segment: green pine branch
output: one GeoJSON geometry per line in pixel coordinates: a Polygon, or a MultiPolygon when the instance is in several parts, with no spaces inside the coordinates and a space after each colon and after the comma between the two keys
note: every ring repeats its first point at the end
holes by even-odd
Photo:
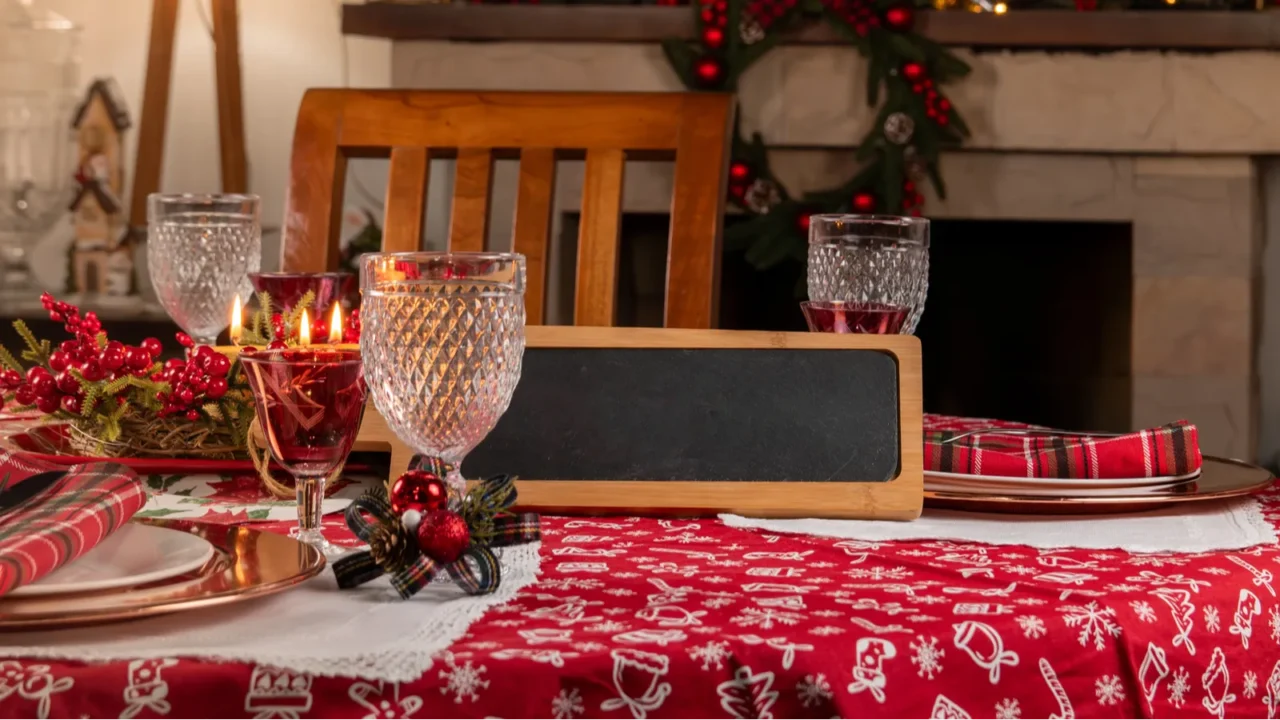
{"type": "Polygon", "coordinates": [[[0,346],[0,366],[16,371],[20,373],[24,371],[23,367],[7,348],[0,346]]]}

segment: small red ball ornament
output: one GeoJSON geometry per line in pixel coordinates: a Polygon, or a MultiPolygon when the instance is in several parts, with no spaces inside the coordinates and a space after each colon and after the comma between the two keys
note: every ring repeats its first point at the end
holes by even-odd
{"type": "Polygon", "coordinates": [[[457,513],[446,510],[438,510],[429,514],[425,514],[418,526],[417,537],[419,548],[424,554],[439,563],[444,564],[452,563],[460,557],[470,544],[470,531],[464,519],[457,513]]]}
{"type": "Polygon", "coordinates": [[[725,75],[725,66],[722,60],[714,56],[704,56],[695,61],[694,68],[695,81],[701,87],[707,89],[719,87],[723,82],[725,75]]]}
{"type": "Polygon", "coordinates": [[[712,26],[704,28],[701,35],[701,41],[704,46],[710,49],[717,50],[723,46],[725,39],[725,31],[719,27],[712,26]]]}
{"type": "Polygon", "coordinates": [[[448,503],[448,490],[445,481],[433,473],[420,470],[411,470],[398,477],[393,483],[389,491],[389,499],[393,510],[398,516],[409,510],[414,510],[425,516],[430,513],[445,509],[448,503]]]}
{"type": "Polygon", "coordinates": [[[914,83],[919,81],[925,77],[925,68],[921,63],[913,62],[906,62],[902,67],[902,71],[904,78],[910,82],[914,83]]]}
{"type": "Polygon", "coordinates": [[[906,5],[896,5],[886,10],[884,14],[884,25],[894,32],[909,32],[914,26],[915,13],[914,9],[906,5]]]}
{"type": "Polygon", "coordinates": [[[730,164],[729,171],[729,176],[731,184],[745,184],[750,181],[752,174],[751,168],[747,163],[739,161],[735,161],[730,164]]]}
{"type": "Polygon", "coordinates": [[[853,195],[852,202],[852,207],[855,212],[862,213],[871,213],[875,211],[876,207],[876,198],[872,193],[866,192],[858,192],[853,195]]]}

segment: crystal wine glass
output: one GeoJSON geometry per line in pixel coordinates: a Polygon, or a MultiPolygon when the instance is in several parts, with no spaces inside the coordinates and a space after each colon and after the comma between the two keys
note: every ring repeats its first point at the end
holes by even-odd
{"type": "Polygon", "coordinates": [[[341,554],[342,550],[328,543],[321,532],[322,506],[327,478],[344,464],[351,451],[361,423],[366,397],[360,352],[352,350],[295,348],[282,350],[241,353],[240,360],[254,396],[257,415],[273,458],[295,477],[299,524],[297,537],[330,556],[341,554]]]}
{"type": "Polygon", "coordinates": [[[929,251],[929,221],[921,218],[877,215],[831,215],[813,215],[810,222],[807,275],[809,300],[819,306],[804,309],[820,323],[825,310],[834,311],[839,310],[847,332],[859,332],[864,326],[878,332],[913,333],[922,314],[928,287],[929,251]]]}
{"type": "Polygon", "coordinates": [[[452,493],[463,493],[466,486],[458,470],[465,456],[490,432],[507,408],[521,373],[525,336],[525,257],[515,253],[469,253],[413,252],[365,254],[361,260],[362,318],[361,350],[366,360],[367,381],[373,402],[398,437],[419,453],[442,458],[455,468],[447,479],[452,493]]]}
{"type": "Polygon", "coordinates": [[[236,194],[182,195],[151,194],[148,199],[148,269],[159,300],[172,319],[199,344],[216,345],[216,337],[229,323],[231,306],[236,295],[247,297],[251,290],[246,274],[259,271],[261,260],[260,200],[257,196],[236,194]]]}

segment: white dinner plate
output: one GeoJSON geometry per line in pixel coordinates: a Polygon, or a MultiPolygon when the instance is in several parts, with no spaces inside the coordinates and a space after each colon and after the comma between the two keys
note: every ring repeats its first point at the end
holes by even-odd
{"type": "Polygon", "coordinates": [[[1093,478],[1047,478],[977,475],[971,474],[925,471],[926,481],[932,480],[941,484],[954,485],[996,487],[1042,488],[1047,489],[1074,488],[1131,488],[1143,486],[1161,486],[1192,479],[1200,475],[1202,471],[1198,470],[1179,476],[1161,476],[1155,477],[1107,479],[1093,478]]]}
{"type": "Polygon", "coordinates": [[[1022,486],[982,486],[931,482],[926,478],[925,491],[968,495],[976,497],[985,496],[1052,497],[1063,498],[1130,497],[1151,494],[1167,493],[1169,489],[1191,481],[1179,480],[1158,485],[1145,485],[1136,487],[1066,488],[1045,488],[1022,486]]]}
{"type": "Polygon", "coordinates": [[[163,580],[197,570],[214,556],[214,547],[207,541],[195,535],[171,529],[135,523],[127,523],[91,550],[75,560],[33,583],[11,591],[8,596],[37,596],[94,591],[139,585],[163,580]]]}

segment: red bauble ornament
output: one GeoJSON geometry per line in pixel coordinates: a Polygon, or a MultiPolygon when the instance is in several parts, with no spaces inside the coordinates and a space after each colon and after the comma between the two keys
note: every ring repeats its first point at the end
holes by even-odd
{"type": "Polygon", "coordinates": [[[752,178],[753,173],[750,166],[747,163],[739,161],[733,161],[729,167],[729,180],[731,184],[748,184],[752,178]]]}
{"type": "Polygon", "coordinates": [[[703,29],[701,35],[701,41],[704,47],[715,50],[719,49],[723,46],[725,39],[725,31],[719,27],[710,26],[703,29]]]}
{"type": "Polygon", "coordinates": [[[457,513],[447,510],[439,510],[423,516],[417,530],[417,539],[420,551],[437,562],[443,564],[451,563],[458,559],[470,544],[470,531],[464,519],[457,513]]]}
{"type": "Polygon", "coordinates": [[[717,88],[723,83],[726,71],[724,63],[720,58],[708,55],[702,57],[695,61],[693,69],[696,83],[701,87],[706,89],[717,88]]]}
{"type": "Polygon", "coordinates": [[[902,69],[902,73],[905,79],[913,83],[917,82],[924,78],[926,73],[925,67],[921,63],[913,62],[908,62],[903,64],[902,69]]]}
{"type": "Polygon", "coordinates": [[[867,192],[856,192],[853,196],[851,205],[854,211],[860,213],[873,213],[876,208],[876,199],[873,193],[867,192]]]}
{"type": "Polygon", "coordinates": [[[424,516],[445,509],[448,502],[448,490],[445,481],[433,473],[420,470],[410,470],[397,478],[392,484],[389,491],[389,499],[393,510],[398,517],[408,510],[416,510],[424,516]]]}
{"type": "Polygon", "coordinates": [[[885,26],[891,30],[897,32],[908,32],[914,27],[915,12],[912,7],[905,5],[896,5],[886,10],[883,17],[885,26]]]}

